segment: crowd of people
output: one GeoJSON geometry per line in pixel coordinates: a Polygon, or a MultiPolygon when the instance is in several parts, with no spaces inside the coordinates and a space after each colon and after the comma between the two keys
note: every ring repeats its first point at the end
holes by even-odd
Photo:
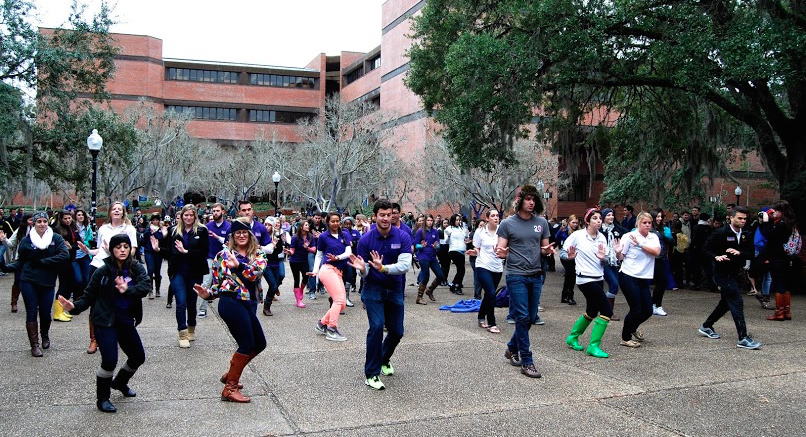
{"type": "Polygon", "coordinates": [[[381,198],[374,204],[371,215],[330,212],[259,219],[248,200],[227,209],[223,204],[178,206],[148,216],[121,201],[110,204],[105,223],[95,231],[87,213],[79,209],[28,214],[19,209],[8,218],[0,209],[0,271],[14,273],[10,310],[17,313],[20,294],[25,302],[26,328],[32,355],[40,358],[49,347],[51,321],[70,323],[74,315],[91,308],[87,354],[101,350],[101,364],[96,372],[98,409],[107,413],[117,410],[109,400],[111,388],[136,397],[128,382],[145,360],[144,348],[136,329],[143,317],[142,299],[160,299],[163,291],[162,264],[167,261],[167,306],[175,312],[179,348],[189,348],[196,339],[197,320],[207,316],[209,302],[218,298],[217,311],[238,344],[223,377],[222,401],[249,402],[239,378],[245,366],[267,347],[258,312],[269,318],[286,274],[286,260],[292,276],[295,307],[305,309],[304,300],[327,294],[331,305],[312,327],[328,341],[347,341],[338,319],[353,303],[349,294],[358,292],[369,323],[366,339],[365,385],[377,390],[386,388],[380,377],[394,375],[392,356],[404,333],[404,292],[408,271],[418,266],[416,305],[436,301],[435,290],[441,285],[457,296],[464,296],[466,260],[472,269],[473,298],[480,300],[476,323],[494,335],[500,333],[495,313],[500,296],[508,296],[507,321],[515,326],[504,356],[527,377],[541,378],[530,349],[530,327],[544,322],[538,316],[546,272],[558,270],[556,257],[564,270],[560,303],[576,305],[575,288],[584,296],[585,307],[566,339],[567,346],[597,358],[609,357],[600,344],[611,322],[622,320],[615,314],[615,298],[621,290],[629,307],[623,318],[620,345],[639,348],[646,337],[639,327],[652,316],[668,316],[663,306],[664,291],[681,287],[720,293],[720,302],[697,330],[704,337],[717,339],[713,324],[730,311],[737,329],[737,347],[756,350],[762,345],[748,335],[743,309],[744,288],[766,308],[774,310],[768,321],[791,320],[791,295],[802,245],[791,206],[783,200],[752,215],[745,207],[730,205],[725,219],[714,219],[698,208],[670,214],[660,208],[637,212],[625,205],[619,221],[613,208],[592,208],[560,220],[545,217],[541,195],[533,185],[523,185],[508,212],[488,208],[481,217],[469,220],[461,215],[402,214],[400,205],[381,198]],[[128,357],[116,376],[119,347],[128,357]],[[592,324],[587,348],[579,339],[592,324]]]}

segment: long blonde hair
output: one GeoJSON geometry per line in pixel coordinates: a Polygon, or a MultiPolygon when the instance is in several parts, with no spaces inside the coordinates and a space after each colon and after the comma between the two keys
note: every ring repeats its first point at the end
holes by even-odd
{"type": "Polygon", "coordinates": [[[185,212],[189,211],[193,212],[195,220],[191,230],[192,233],[197,234],[201,228],[207,229],[200,222],[198,216],[195,206],[191,205],[185,205],[180,212],[180,220],[174,228],[173,236],[182,236],[185,227],[184,222],[182,218],[185,212]]]}
{"type": "Polygon", "coordinates": [[[107,218],[105,224],[109,224],[112,225],[111,212],[112,208],[116,205],[120,205],[123,211],[122,220],[123,224],[127,225],[131,225],[131,222],[128,217],[127,213],[127,209],[123,203],[119,201],[111,203],[108,209],[107,214],[107,218]]]}
{"type": "MultiPolygon", "coordinates": [[[[247,258],[252,261],[256,258],[259,247],[260,247],[254,234],[250,230],[249,234],[250,238],[247,244],[246,253],[247,258]]],[[[237,243],[235,242],[234,233],[228,240],[227,247],[230,252],[237,252],[237,243]]],[[[235,220],[240,222],[248,227],[251,226],[251,219],[244,217],[240,217],[235,220]]]]}

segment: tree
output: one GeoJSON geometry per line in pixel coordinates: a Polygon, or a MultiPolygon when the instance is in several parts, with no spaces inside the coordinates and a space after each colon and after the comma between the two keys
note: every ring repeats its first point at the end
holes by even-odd
{"type": "Polygon", "coordinates": [[[465,205],[471,206],[477,218],[487,209],[506,211],[510,209],[518,187],[527,182],[535,185],[540,180],[559,195],[569,187],[570,179],[562,172],[558,171],[557,156],[551,153],[550,148],[546,145],[530,141],[517,141],[513,146],[514,164],[499,162],[493,163],[488,170],[477,168],[464,168],[452,157],[446,141],[440,137],[426,145],[423,155],[415,163],[414,171],[410,173],[415,178],[419,177],[420,189],[429,194],[423,206],[431,207],[447,203],[456,206],[455,211],[465,205]]]}
{"type": "MultiPolygon", "coordinates": [[[[722,168],[710,161],[720,146],[727,145],[725,133],[750,135],[752,144],[780,185],[783,197],[794,200],[806,195],[806,37],[806,1],[677,0],[593,1],[544,0],[539,2],[505,1],[430,0],[416,20],[408,84],[423,100],[425,106],[446,128],[446,139],[464,167],[484,167],[497,160],[513,161],[512,140],[529,134],[523,128],[539,110],[538,134],[550,139],[564,159],[584,155],[584,150],[604,146],[600,153],[608,154],[607,143],[596,143],[590,138],[580,139],[578,125],[597,125],[594,115],[602,107],[615,112],[631,128],[662,118],[665,102],[690,105],[684,126],[699,140],[687,146],[692,153],[680,157],[681,187],[693,189],[702,176],[720,176],[722,168]],[[577,134],[563,136],[572,126],[577,127],[577,134]],[[705,164],[701,172],[686,170],[705,164]]],[[[657,148],[678,137],[675,132],[656,130],[654,144],[644,145],[647,155],[666,152],[657,148]]],[[[801,220],[806,220],[806,202],[796,202],[801,220]]]]}
{"type": "Polygon", "coordinates": [[[390,129],[384,129],[384,124],[391,119],[388,115],[369,102],[356,102],[342,103],[337,94],[326,99],[325,112],[321,116],[301,121],[298,126],[302,141],[297,144],[280,146],[272,156],[272,161],[279,170],[290,190],[300,195],[320,211],[338,210],[342,211],[352,206],[356,206],[371,194],[388,194],[396,191],[400,166],[394,151],[395,145],[401,138],[391,138],[390,129]]]}

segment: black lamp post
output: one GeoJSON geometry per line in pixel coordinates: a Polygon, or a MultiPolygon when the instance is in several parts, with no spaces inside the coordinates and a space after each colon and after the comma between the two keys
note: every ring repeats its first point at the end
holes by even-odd
{"type": "Polygon", "coordinates": [[[102,147],[103,143],[103,138],[98,133],[97,129],[93,129],[91,134],[87,139],[87,146],[92,155],[93,169],[92,178],[91,211],[90,213],[91,217],[91,224],[94,228],[96,218],[97,204],[97,160],[98,154],[102,147]]]}
{"type": "Polygon", "coordinates": [[[740,197],[743,191],[742,190],[740,186],[737,186],[734,192],[736,196],[736,205],[737,207],[740,206],[740,197]]]}
{"type": "Polygon", "coordinates": [[[272,176],[272,181],[274,182],[275,188],[275,217],[279,217],[279,183],[281,179],[281,175],[279,174],[276,170],[272,176]]]}

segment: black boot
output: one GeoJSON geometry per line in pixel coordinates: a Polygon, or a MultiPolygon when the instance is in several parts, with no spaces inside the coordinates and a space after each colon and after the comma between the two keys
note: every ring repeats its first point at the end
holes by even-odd
{"type": "Polygon", "coordinates": [[[112,378],[110,377],[102,378],[104,377],[97,376],[96,380],[97,394],[97,399],[96,406],[100,411],[108,413],[113,413],[117,411],[115,406],[110,401],[111,388],[112,378]]]}
{"type": "Polygon", "coordinates": [[[455,286],[456,294],[459,295],[464,295],[463,290],[462,292],[463,285],[461,284],[456,284],[455,286]]]}
{"type": "Polygon", "coordinates": [[[131,370],[128,365],[124,365],[119,371],[117,375],[111,383],[111,388],[119,391],[126,397],[135,397],[137,393],[127,385],[129,381],[134,374],[136,370],[131,370]]]}
{"type": "Polygon", "coordinates": [[[565,302],[569,305],[577,305],[576,301],[574,299],[574,291],[573,289],[569,289],[567,293],[567,302],[565,302]]]}
{"type": "Polygon", "coordinates": [[[40,320],[40,325],[41,343],[42,349],[49,349],[51,343],[49,337],[49,330],[51,323],[50,318],[40,320]]]}
{"type": "Polygon", "coordinates": [[[161,297],[160,291],[161,283],[161,277],[155,277],[154,280],[154,289],[155,297],[157,298],[161,297]]]}
{"type": "Polygon", "coordinates": [[[563,289],[561,293],[561,303],[568,303],[568,294],[567,290],[563,289]]]}

